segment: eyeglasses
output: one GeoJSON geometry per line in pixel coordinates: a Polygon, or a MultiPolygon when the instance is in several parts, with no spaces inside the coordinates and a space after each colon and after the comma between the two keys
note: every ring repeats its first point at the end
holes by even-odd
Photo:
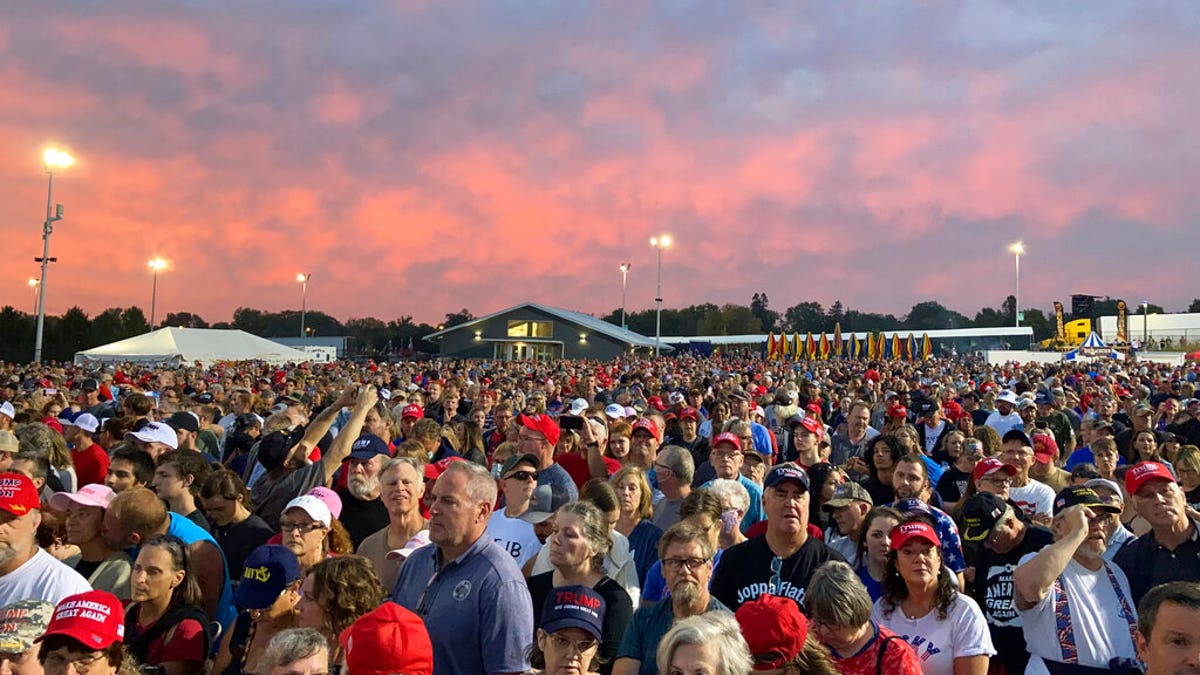
{"type": "Polygon", "coordinates": [[[782,563],[782,559],[777,556],[772,559],[770,567],[772,575],[770,581],[770,593],[773,595],[779,595],[782,584],[781,575],[782,563]]]}
{"type": "Polygon", "coordinates": [[[659,472],[672,472],[673,474],[673,469],[667,466],[660,464],[655,463],[654,468],[659,472]]]}
{"type": "Polygon", "coordinates": [[[662,560],[662,564],[663,568],[673,571],[677,571],[684,568],[691,570],[700,568],[710,560],[706,558],[667,558],[662,560]]]}
{"type": "Polygon", "coordinates": [[[721,451],[712,451],[710,454],[711,457],[731,457],[743,454],[741,450],[723,450],[721,451]]]}
{"type": "Polygon", "coordinates": [[[280,521],[280,528],[281,532],[298,531],[303,534],[323,528],[325,525],[319,521],[311,521],[307,523],[300,523],[280,521]]]}
{"type": "Polygon", "coordinates": [[[572,652],[581,656],[590,650],[594,649],[598,646],[598,642],[594,639],[589,639],[581,640],[577,642],[558,634],[550,634],[549,637],[551,641],[558,650],[572,652]]]}
{"type": "Polygon", "coordinates": [[[1011,486],[1012,482],[1011,478],[1005,477],[985,477],[980,480],[998,486],[1011,486]]]}
{"type": "Polygon", "coordinates": [[[527,481],[531,480],[536,481],[538,478],[538,473],[529,471],[518,471],[506,477],[509,479],[514,479],[520,481],[527,481]]]}
{"type": "Polygon", "coordinates": [[[67,657],[59,653],[55,652],[47,655],[43,665],[46,670],[64,670],[68,663],[72,665],[75,671],[81,675],[85,675],[92,664],[105,657],[104,653],[98,652],[72,659],[67,657]]]}

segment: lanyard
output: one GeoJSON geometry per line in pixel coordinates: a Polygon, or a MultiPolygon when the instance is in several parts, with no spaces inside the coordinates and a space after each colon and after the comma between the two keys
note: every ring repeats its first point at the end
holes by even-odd
{"type": "MultiPolygon", "coordinates": [[[[1056,623],[1057,634],[1060,646],[1063,663],[1078,663],[1077,647],[1073,627],[1068,596],[1059,576],[1054,583],[1056,623]]],[[[1131,639],[1136,645],[1135,637],[1137,628],[1135,616],[1122,590],[1110,565],[1104,561],[1104,568],[1120,605],[1120,615],[1127,621],[1131,639]]]]}

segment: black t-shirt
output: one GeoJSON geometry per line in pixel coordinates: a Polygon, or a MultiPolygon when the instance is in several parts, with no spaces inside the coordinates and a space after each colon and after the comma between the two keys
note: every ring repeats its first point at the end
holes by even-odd
{"type": "Polygon", "coordinates": [[[212,534],[225,555],[230,577],[235,583],[241,579],[246,557],[255,549],[264,544],[273,536],[274,532],[264,519],[256,515],[252,514],[243,521],[224,526],[214,526],[212,534]]]}
{"type": "Polygon", "coordinates": [[[74,570],[86,579],[89,579],[92,574],[105,562],[104,560],[92,561],[85,561],[81,559],[75,566],[74,570]]]}
{"type": "Polygon", "coordinates": [[[206,532],[211,533],[211,528],[207,519],[199,509],[197,509],[183,516],[200,527],[206,532]]]}
{"type": "MultiPolygon", "coordinates": [[[[602,626],[601,644],[598,653],[604,661],[600,668],[601,675],[606,675],[611,672],[620,643],[634,611],[630,596],[620,584],[605,575],[593,588],[605,601],[605,614],[602,626]]],[[[540,625],[543,606],[552,589],[553,571],[528,577],[527,584],[534,609],[535,631],[540,625]]]]}
{"type": "Polygon", "coordinates": [[[962,497],[967,487],[970,478],[969,474],[960,470],[955,465],[951,465],[948,469],[944,471],[936,486],[936,491],[945,502],[958,502],[962,497]]]}
{"type": "MultiPolygon", "coordinates": [[[[764,534],[731,547],[724,552],[710,584],[710,594],[734,612],[740,605],[761,595],[772,593],[772,564],[776,557],[770,548],[764,534]]],[[[802,605],[805,590],[812,574],[820,564],[832,560],[844,561],[844,557],[821,541],[810,536],[795,554],[779,562],[779,588],[774,589],[774,594],[787,597],[802,605]]]]}
{"type": "Polygon", "coordinates": [[[885,484],[875,477],[867,476],[861,483],[871,496],[874,504],[879,505],[889,504],[895,501],[895,495],[893,487],[889,484],[885,484]]]}
{"type": "Polygon", "coordinates": [[[1013,577],[1013,571],[1023,556],[1040,550],[1054,541],[1052,531],[1040,526],[1028,526],[1025,537],[1013,550],[1003,554],[998,554],[983,546],[975,548],[976,569],[972,595],[983,611],[997,652],[997,656],[1005,665],[1008,673],[1024,673],[1029,658],[1029,654],[1016,607],[1013,577]]]}
{"type": "Polygon", "coordinates": [[[390,522],[389,516],[385,507],[379,498],[364,501],[355,497],[345,489],[338,489],[337,493],[342,501],[342,511],[338,519],[345,527],[350,535],[355,550],[362,540],[374,533],[388,526],[390,522]]]}

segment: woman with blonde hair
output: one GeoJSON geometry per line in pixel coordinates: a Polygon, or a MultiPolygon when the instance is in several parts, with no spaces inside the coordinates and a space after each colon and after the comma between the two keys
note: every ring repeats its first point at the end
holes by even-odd
{"type": "Polygon", "coordinates": [[[664,532],[652,522],[653,515],[652,492],[645,473],[639,468],[631,465],[627,465],[615,473],[610,482],[617,494],[620,512],[614,529],[628,540],[638,577],[639,585],[644,585],[646,573],[658,558],[657,554],[658,542],[664,532]]]}

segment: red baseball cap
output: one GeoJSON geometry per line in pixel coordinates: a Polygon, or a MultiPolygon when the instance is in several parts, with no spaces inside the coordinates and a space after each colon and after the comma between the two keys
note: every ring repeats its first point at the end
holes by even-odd
{"type": "Polygon", "coordinates": [[[0,508],[18,517],[23,517],[33,510],[37,510],[41,508],[39,493],[31,479],[24,475],[12,472],[0,473],[0,508]]]}
{"type": "Polygon", "coordinates": [[[698,422],[698,412],[693,408],[684,408],[679,414],[679,420],[687,419],[691,419],[698,422]]]}
{"type": "Polygon", "coordinates": [[[417,615],[393,602],[384,602],[381,606],[363,615],[341,633],[339,641],[345,651],[347,671],[356,675],[387,675],[395,673],[403,673],[407,675],[431,675],[433,671],[433,652],[431,642],[425,625],[417,615]]]}
{"type": "Polygon", "coordinates": [[[936,547],[940,547],[941,543],[933,527],[923,521],[912,521],[899,524],[891,530],[890,550],[899,550],[908,542],[915,539],[922,539],[936,547]]]}
{"type": "Polygon", "coordinates": [[[741,444],[739,437],[730,432],[722,432],[713,439],[712,447],[714,448],[721,443],[731,443],[737,450],[742,451],[741,444]]]}
{"type": "Polygon", "coordinates": [[[542,433],[551,445],[556,445],[560,437],[560,429],[558,425],[552,418],[545,414],[540,414],[528,415],[522,414],[518,416],[519,424],[531,430],[542,433]]]}
{"type": "Polygon", "coordinates": [[[401,419],[406,419],[410,418],[421,419],[424,417],[423,408],[419,405],[411,402],[403,407],[401,415],[401,419]]]}
{"type": "Polygon", "coordinates": [[[655,439],[660,439],[658,426],[654,420],[647,418],[639,418],[633,423],[631,433],[635,433],[640,430],[648,431],[655,439]]]}
{"type": "Polygon", "coordinates": [[[35,642],[39,642],[53,635],[64,635],[72,638],[92,649],[103,649],[114,643],[123,641],[124,633],[124,609],[120,600],[114,595],[106,591],[94,590],[64,598],[57,606],[46,630],[35,642]]]}
{"type": "Polygon", "coordinates": [[[661,398],[657,396],[652,396],[647,399],[647,405],[661,412],[665,410],[666,408],[661,398]]]}
{"type": "Polygon", "coordinates": [[[1125,478],[1125,486],[1128,494],[1135,495],[1140,488],[1149,481],[1158,479],[1177,482],[1175,477],[1166,466],[1157,462],[1147,461],[1139,463],[1126,471],[1125,478]]]}
{"type": "Polygon", "coordinates": [[[735,613],[735,617],[747,642],[751,654],[757,657],[769,655],[771,659],[755,660],[753,668],[756,672],[780,668],[795,659],[804,646],[808,633],[808,623],[795,601],[781,596],[764,594],[741,605],[735,613]]]}
{"type": "Polygon", "coordinates": [[[817,419],[811,415],[807,415],[800,421],[799,425],[811,433],[816,434],[819,439],[823,438],[825,430],[824,425],[817,419]]]}
{"type": "Polygon", "coordinates": [[[1008,476],[1014,476],[1019,471],[1013,464],[1005,464],[994,458],[989,457],[978,461],[975,466],[972,473],[972,480],[977,481],[986,476],[997,471],[1004,471],[1008,476]]]}
{"type": "Polygon", "coordinates": [[[897,403],[888,407],[886,413],[888,417],[897,418],[903,418],[907,417],[907,408],[904,406],[897,403]]]}
{"type": "Polygon", "coordinates": [[[1054,437],[1049,434],[1037,434],[1032,437],[1034,454],[1037,461],[1041,463],[1046,463],[1054,461],[1058,457],[1060,450],[1054,437]]]}

